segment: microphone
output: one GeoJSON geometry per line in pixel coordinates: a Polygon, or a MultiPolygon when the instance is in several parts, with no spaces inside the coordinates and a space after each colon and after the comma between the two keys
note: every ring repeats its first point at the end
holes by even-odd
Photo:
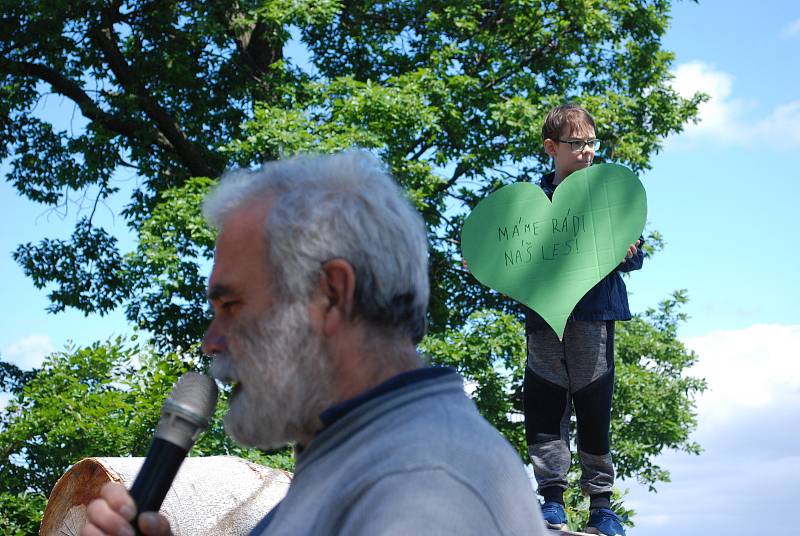
{"type": "Polygon", "coordinates": [[[147,511],[158,511],[185,457],[201,433],[207,428],[216,404],[218,392],[215,382],[208,376],[195,372],[187,372],[178,379],[170,395],[162,406],[161,414],[152,443],[142,466],[129,492],[137,505],[137,514],[132,523],[137,535],[141,534],[138,525],[139,513],[147,511]]]}

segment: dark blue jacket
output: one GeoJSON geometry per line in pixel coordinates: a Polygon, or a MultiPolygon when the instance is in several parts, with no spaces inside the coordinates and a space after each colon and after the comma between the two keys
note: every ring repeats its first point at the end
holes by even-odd
{"type": "MultiPolygon", "coordinates": [[[[640,237],[641,242],[637,251],[636,255],[624,261],[613,271],[595,285],[576,305],[570,317],[575,320],[631,320],[631,315],[629,307],[626,287],[620,272],[628,272],[640,269],[643,263],[644,253],[641,247],[644,243],[644,238],[640,237]]],[[[539,314],[524,306],[525,315],[526,332],[549,327],[539,314]]],[[[550,173],[543,176],[539,184],[550,200],[556,188],[553,184],[554,173],[550,173]]]]}

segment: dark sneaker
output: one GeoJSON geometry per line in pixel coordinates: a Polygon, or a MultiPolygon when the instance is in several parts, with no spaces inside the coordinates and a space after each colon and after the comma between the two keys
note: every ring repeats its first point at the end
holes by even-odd
{"type": "Polygon", "coordinates": [[[548,528],[562,530],[567,528],[567,520],[563,505],[554,501],[545,501],[541,506],[541,510],[545,523],[548,528]]]}
{"type": "Polygon", "coordinates": [[[584,532],[604,536],[625,536],[625,532],[622,526],[620,518],[609,508],[598,508],[590,511],[589,519],[584,532]]]}

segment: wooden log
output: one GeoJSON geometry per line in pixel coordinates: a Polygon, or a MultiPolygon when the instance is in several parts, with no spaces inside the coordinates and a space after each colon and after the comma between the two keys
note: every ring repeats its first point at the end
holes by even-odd
{"type": "MultiPolygon", "coordinates": [[[[292,478],[291,473],[258,465],[240,458],[229,456],[193,457],[185,459],[161,507],[161,513],[168,517],[174,536],[237,535],[246,535],[264,515],[284,497],[292,478]]],[[[121,482],[129,489],[145,458],[86,458],[72,466],[57,482],[50,495],[40,528],[40,536],[77,536],[86,522],[86,507],[91,500],[99,496],[100,489],[107,482],[121,482]]]]}

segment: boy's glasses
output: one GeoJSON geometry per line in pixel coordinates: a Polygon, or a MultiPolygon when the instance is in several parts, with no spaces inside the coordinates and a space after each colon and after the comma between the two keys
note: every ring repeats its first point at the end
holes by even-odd
{"type": "Polygon", "coordinates": [[[585,147],[587,147],[592,150],[598,150],[600,146],[600,140],[596,139],[578,140],[564,140],[558,139],[557,141],[561,143],[565,143],[569,144],[571,151],[576,153],[583,151],[585,147]]]}

